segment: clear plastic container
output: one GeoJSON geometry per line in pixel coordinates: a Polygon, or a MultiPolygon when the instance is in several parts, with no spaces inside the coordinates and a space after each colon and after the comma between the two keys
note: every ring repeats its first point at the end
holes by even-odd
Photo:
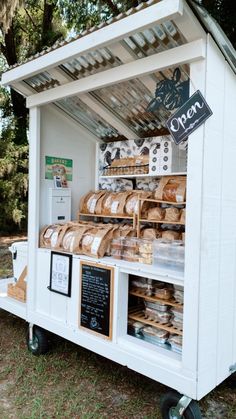
{"type": "Polygon", "coordinates": [[[128,323],[128,334],[129,334],[138,338],[141,338],[142,336],[142,329],[143,329],[145,325],[144,324],[140,322],[136,322],[132,320],[129,320],[128,323]]]}
{"type": "Polygon", "coordinates": [[[185,249],[184,244],[182,240],[174,240],[160,239],[156,239],[153,243],[153,249],[154,264],[163,266],[164,267],[171,267],[177,269],[184,270],[184,263],[185,249]]]}
{"type": "Polygon", "coordinates": [[[183,328],[183,320],[177,319],[179,318],[174,317],[171,322],[173,327],[178,328],[176,329],[182,330],[183,328]]]}
{"type": "Polygon", "coordinates": [[[168,342],[171,346],[171,348],[173,351],[181,354],[182,352],[182,336],[176,335],[170,335],[168,342]]]}
{"type": "Polygon", "coordinates": [[[147,326],[142,329],[142,334],[144,337],[144,339],[151,343],[159,345],[161,344],[165,344],[167,341],[169,335],[167,331],[164,331],[151,326],[147,326]]]}
{"type": "Polygon", "coordinates": [[[153,240],[143,239],[138,239],[139,253],[141,257],[146,255],[149,254],[153,255],[153,240]]]}
{"type": "Polygon", "coordinates": [[[184,269],[185,250],[184,242],[181,240],[173,240],[170,247],[170,258],[173,263],[173,264],[177,267],[175,268],[184,269]]]}
{"type": "Polygon", "coordinates": [[[173,296],[173,289],[165,287],[161,288],[156,288],[154,291],[154,295],[159,298],[165,300],[170,300],[173,296]]]}
{"type": "Polygon", "coordinates": [[[174,318],[180,320],[180,321],[182,320],[183,322],[183,308],[181,307],[172,307],[171,310],[172,315],[173,313],[174,318]]]}
{"type": "Polygon", "coordinates": [[[174,293],[174,298],[177,303],[183,304],[184,302],[184,292],[180,290],[175,290],[174,293]]]}
{"type": "Polygon", "coordinates": [[[122,250],[123,248],[124,242],[124,238],[116,238],[118,239],[113,239],[111,243],[111,249],[118,249],[122,250]]]}
{"type": "Polygon", "coordinates": [[[145,301],[145,307],[160,311],[161,312],[167,312],[169,310],[169,306],[165,304],[158,302],[145,301]]]}
{"type": "Polygon", "coordinates": [[[166,324],[170,322],[171,317],[171,313],[169,312],[164,312],[150,308],[151,307],[146,307],[145,312],[144,312],[146,317],[150,319],[158,322],[161,324],[166,324]]]}
{"type": "Polygon", "coordinates": [[[112,258],[118,259],[122,259],[122,250],[117,248],[113,248],[112,246],[110,253],[112,258]]]}
{"type": "Polygon", "coordinates": [[[154,264],[168,266],[170,261],[170,245],[171,241],[170,240],[160,239],[155,239],[153,243],[153,256],[154,264]]]}

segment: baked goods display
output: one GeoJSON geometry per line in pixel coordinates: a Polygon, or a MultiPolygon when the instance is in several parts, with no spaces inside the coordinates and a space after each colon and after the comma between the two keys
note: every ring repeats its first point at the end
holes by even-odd
{"type": "Polygon", "coordinates": [[[183,315],[183,304],[176,301],[174,296],[176,291],[183,292],[183,288],[179,286],[175,289],[173,285],[148,278],[141,277],[130,275],[129,282],[130,286],[129,291],[132,298],[129,303],[128,334],[151,343],[151,344],[161,346],[167,349],[180,353],[182,352],[183,315]]]}
{"type": "Polygon", "coordinates": [[[186,177],[184,176],[165,176],[167,177],[162,177],[159,183],[158,187],[155,192],[155,199],[164,201],[180,203],[185,202],[186,196],[186,177]]]}
{"type": "Polygon", "coordinates": [[[111,248],[111,256],[116,259],[121,259],[130,262],[137,262],[147,264],[152,264],[153,256],[153,249],[152,244],[154,243],[150,240],[140,239],[132,237],[127,238],[121,237],[120,238],[112,240],[110,250],[111,248]]]}
{"type": "MultiPolygon", "coordinates": [[[[184,261],[185,251],[184,242],[181,240],[176,240],[166,239],[162,234],[162,238],[154,240],[153,245],[153,262],[155,265],[172,268],[180,270],[184,270],[184,261]]],[[[171,233],[177,233],[175,232],[168,232],[171,233]]]]}
{"type": "Polygon", "coordinates": [[[103,176],[108,176],[131,175],[137,175],[144,174],[144,175],[149,173],[149,155],[140,155],[138,156],[122,158],[118,158],[113,160],[110,165],[105,166],[103,169],[103,176]]]}

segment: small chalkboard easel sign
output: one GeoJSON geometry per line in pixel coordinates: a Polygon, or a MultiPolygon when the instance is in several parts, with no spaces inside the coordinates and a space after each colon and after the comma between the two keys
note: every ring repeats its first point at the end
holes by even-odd
{"type": "Polygon", "coordinates": [[[81,262],[81,288],[80,299],[79,322],[79,327],[87,330],[109,340],[112,340],[113,306],[113,292],[114,268],[95,263],[85,262],[81,262]]]}

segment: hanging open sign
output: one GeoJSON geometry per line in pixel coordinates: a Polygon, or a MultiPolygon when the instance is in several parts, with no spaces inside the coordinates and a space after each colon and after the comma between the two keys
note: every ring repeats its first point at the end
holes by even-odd
{"type": "Polygon", "coordinates": [[[200,91],[199,90],[194,93],[184,105],[180,108],[168,119],[166,124],[173,139],[176,144],[178,144],[187,137],[200,126],[212,115],[212,111],[206,102],[200,91]]]}

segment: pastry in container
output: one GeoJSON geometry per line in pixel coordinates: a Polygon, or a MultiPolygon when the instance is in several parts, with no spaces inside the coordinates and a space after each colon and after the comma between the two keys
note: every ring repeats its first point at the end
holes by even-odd
{"type": "Polygon", "coordinates": [[[155,296],[161,299],[166,300],[170,300],[173,296],[173,289],[169,287],[164,287],[160,288],[155,288],[154,293],[155,296]]]}
{"type": "Polygon", "coordinates": [[[112,258],[117,259],[122,259],[122,251],[121,249],[111,248],[111,249],[110,253],[112,258]]]}
{"type": "Polygon", "coordinates": [[[113,239],[111,243],[111,250],[114,249],[122,250],[123,248],[124,239],[122,237],[118,237],[120,238],[113,239]]]}
{"type": "Polygon", "coordinates": [[[153,320],[160,323],[161,324],[166,324],[170,322],[171,317],[171,313],[169,312],[164,312],[147,307],[146,307],[144,312],[145,316],[146,317],[151,320],[153,320]]]}
{"type": "Polygon", "coordinates": [[[172,315],[173,313],[174,318],[179,320],[183,322],[183,308],[181,307],[172,307],[171,310],[172,315]]]}
{"type": "Polygon", "coordinates": [[[155,309],[153,310],[157,310],[163,312],[167,312],[169,310],[169,306],[166,304],[159,302],[145,301],[144,304],[145,302],[145,307],[155,309]]]}
{"type": "Polygon", "coordinates": [[[151,326],[147,326],[142,329],[142,334],[144,338],[144,340],[148,341],[150,343],[158,345],[162,345],[166,343],[168,338],[169,334],[167,331],[159,329],[155,327],[151,326]]]}
{"type": "Polygon", "coordinates": [[[170,335],[168,342],[171,346],[171,348],[173,351],[181,354],[182,352],[182,336],[172,334],[174,335],[170,335]]]}
{"type": "Polygon", "coordinates": [[[141,293],[143,293],[148,296],[151,296],[153,292],[153,280],[148,278],[140,277],[135,278],[137,279],[132,279],[131,282],[131,289],[132,289],[141,293]]]}
{"type": "Polygon", "coordinates": [[[183,329],[183,320],[178,319],[180,318],[173,317],[171,321],[173,327],[177,329],[182,331],[183,329]]]}
{"type": "Polygon", "coordinates": [[[128,322],[128,334],[129,334],[138,338],[140,338],[142,337],[141,333],[144,326],[144,324],[140,322],[129,319],[128,322]]]}
{"type": "Polygon", "coordinates": [[[138,239],[139,253],[140,255],[149,254],[153,254],[153,242],[152,240],[144,239],[138,239]]]}
{"type": "Polygon", "coordinates": [[[181,290],[175,289],[174,294],[174,298],[177,303],[182,304],[184,303],[184,292],[181,290]]]}

